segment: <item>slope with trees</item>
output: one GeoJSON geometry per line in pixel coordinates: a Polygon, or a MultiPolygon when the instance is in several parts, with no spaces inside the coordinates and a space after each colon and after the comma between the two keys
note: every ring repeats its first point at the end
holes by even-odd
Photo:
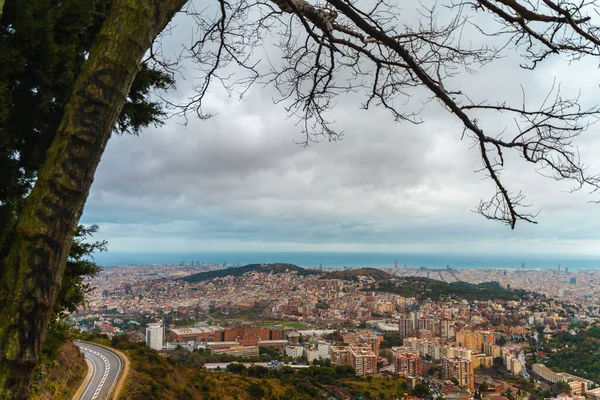
{"type": "Polygon", "coordinates": [[[241,276],[247,273],[253,272],[266,273],[273,273],[275,274],[287,272],[297,272],[299,275],[304,276],[318,273],[317,271],[309,270],[292,264],[280,263],[275,263],[273,264],[250,264],[239,267],[203,272],[180,278],[181,280],[192,283],[230,276],[241,276]]]}
{"type": "Polygon", "coordinates": [[[565,372],[588,379],[600,384],[600,326],[592,326],[586,330],[582,329],[575,336],[568,332],[564,332],[554,336],[550,344],[559,351],[548,353],[548,359],[543,362],[548,367],[557,372],[565,372]]]}
{"type": "Polygon", "coordinates": [[[337,279],[344,280],[355,281],[359,280],[359,277],[368,277],[380,281],[391,279],[392,277],[390,274],[380,269],[372,268],[357,268],[359,269],[354,269],[342,271],[336,271],[323,274],[323,279],[337,279]]]}
{"type": "MultiPolygon", "coordinates": [[[[26,397],[29,377],[37,362],[64,271],[72,239],[102,153],[126,103],[134,79],[154,40],[178,11],[185,10],[199,25],[189,54],[206,74],[197,92],[180,110],[206,117],[201,104],[212,82],[219,81],[231,90],[228,65],[236,65],[247,73],[236,82],[246,85],[259,81],[272,84],[279,90],[290,114],[300,116],[307,144],[320,136],[333,141],[341,137],[327,118],[326,111],[335,105],[335,97],[348,91],[363,90],[366,95],[365,108],[378,105],[387,109],[398,121],[421,122],[413,112],[404,112],[401,105],[410,98],[412,89],[423,88],[464,126],[463,134],[480,156],[482,168],[497,189],[491,199],[482,201],[476,209],[487,218],[500,221],[514,228],[518,221],[535,222],[521,192],[510,190],[510,182],[504,182],[500,173],[511,153],[540,168],[552,178],[574,182],[576,189],[598,190],[598,177],[587,174],[573,141],[599,113],[598,106],[587,107],[576,97],[563,96],[555,85],[541,105],[533,106],[524,99],[517,104],[509,104],[501,98],[481,99],[453,87],[452,77],[461,72],[468,73],[503,56],[506,45],[469,47],[461,43],[461,33],[479,13],[492,14],[495,24],[486,24],[485,31],[475,30],[485,40],[505,40],[520,51],[524,68],[534,69],[555,53],[574,59],[599,56],[600,41],[593,18],[596,4],[546,1],[539,3],[497,0],[476,0],[446,4],[454,17],[445,23],[438,21],[435,8],[419,10],[424,20],[414,26],[397,22],[403,12],[383,0],[361,5],[345,0],[331,0],[317,4],[303,0],[215,1],[214,8],[184,8],[185,0],[112,0],[100,31],[93,34],[93,44],[86,53],[81,68],[73,72],[74,81],[65,104],[56,104],[61,110],[58,126],[50,141],[31,190],[24,194],[26,200],[10,215],[14,227],[2,253],[0,275],[0,398],[26,397]],[[264,74],[258,68],[252,49],[263,44],[268,32],[279,34],[285,63],[264,74]],[[500,113],[512,122],[509,127],[487,122],[487,116],[500,113]]],[[[15,2],[2,5],[2,21],[27,2],[15,2]]],[[[10,25],[2,33],[3,43],[24,32],[10,25]]],[[[0,97],[7,95],[7,81],[0,82],[0,97]]],[[[77,30],[66,36],[72,41],[79,37],[77,30]]],[[[75,6],[74,13],[87,11],[75,6]]],[[[14,134],[28,135],[36,130],[14,134]]]]}
{"type": "Polygon", "coordinates": [[[531,295],[527,291],[503,288],[496,282],[488,282],[477,284],[473,284],[465,282],[453,282],[449,283],[432,279],[417,277],[405,277],[400,282],[386,281],[380,282],[375,286],[370,289],[385,292],[397,294],[407,297],[426,298],[434,300],[439,300],[451,298],[482,301],[491,300],[521,300],[531,295]]]}

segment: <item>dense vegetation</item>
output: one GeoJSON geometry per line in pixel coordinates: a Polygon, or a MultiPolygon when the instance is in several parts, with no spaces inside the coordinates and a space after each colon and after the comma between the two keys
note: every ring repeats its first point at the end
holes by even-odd
{"type": "Polygon", "coordinates": [[[388,280],[392,277],[390,274],[380,269],[372,268],[361,268],[355,269],[341,271],[337,271],[326,273],[323,276],[324,279],[336,279],[353,281],[357,281],[360,276],[372,278],[376,280],[388,280]]]}
{"type": "Polygon", "coordinates": [[[567,372],[588,379],[592,380],[600,384],[600,327],[594,326],[586,330],[581,330],[575,335],[565,332],[560,333],[551,340],[551,345],[561,350],[557,352],[551,352],[548,357],[544,362],[548,367],[557,372],[567,372]]]}
{"type": "Polygon", "coordinates": [[[405,297],[428,298],[434,300],[440,300],[448,298],[452,298],[465,299],[469,301],[477,300],[481,301],[490,300],[519,300],[528,296],[528,292],[521,290],[510,290],[502,288],[497,282],[489,282],[478,284],[472,284],[464,282],[454,282],[450,283],[426,278],[416,277],[407,277],[398,282],[388,281],[382,281],[368,289],[384,292],[398,294],[405,297]]]}
{"type": "Polygon", "coordinates": [[[274,264],[250,264],[240,267],[234,268],[230,268],[199,273],[182,278],[180,279],[192,283],[210,280],[216,278],[220,278],[228,276],[241,276],[247,273],[253,272],[272,273],[276,274],[288,271],[296,271],[300,275],[304,276],[319,273],[316,271],[305,269],[292,264],[282,263],[276,263],[274,264]]]}

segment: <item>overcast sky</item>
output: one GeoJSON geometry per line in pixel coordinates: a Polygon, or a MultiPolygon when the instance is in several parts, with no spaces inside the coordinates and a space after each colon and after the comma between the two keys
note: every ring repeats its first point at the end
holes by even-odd
{"type": "MultiPolygon", "coordinates": [[[[208,110],[217,113],[211,120],[198,120],[192,116],[185,127],[176,117],[161,127],[147,129],[139,136],[112,137],[102,159],[81,222],[101,226],[97,238],[109,240],[109,251],[122,252],[280,251],[357,251],[457,253],[600,255],[600,205],[588,203],[595,198],[584,193],[565,194],[566,186],[539,176],[531,166],[514,159],[501,176],[512,191],[524,190],[534,212],[539,210],[538,225],[518,223],[515,230],[487,220],[471,211],[494,191],[493,183],[474,171],[481,168],[480,158],[469,141],[461,141],[461,123],[433,102],[423,106],[424,97],[417,94],[407,107],[422,109],[423,124],[395,123],[391,115],[383,109],[361,110],[362,95],[345,95],[329,115],[345,133],[343,140],[335,143],[323,141],[306,148],[294,143],[303,138],[300,129],[280,105],[273,105],[274,90],[255,85],[241,101],[214,87],[207,100],[208,110]]],[[[534,72],[519,69],[514,50],[506,58],[481,70],[477,75],[462,75],[451,82],[477,99],[518,100],[524,84],[533,101],[548,91],[555,77],[567,93],[581,90],[583,103],[598,98],[598,61],[588,60],[569,64],[555,56],[534,72]]],[[[600,126],[592,126],[580,141],[582,153],[592,171],[600,172],[600,126]]],[[[171,36],[164,41],[171,48],[190,41],[190,21],[180,17],[171,36]]],[[[196,71],[188,65],[170,97],[179,101],[190,94],[196,71]]],[[[488,128],[501,130],[505,121],[489,119],[483,122],[488,128]]],[[[269,57],[278,57],[278,53],[270,51],[269,57]]]]}

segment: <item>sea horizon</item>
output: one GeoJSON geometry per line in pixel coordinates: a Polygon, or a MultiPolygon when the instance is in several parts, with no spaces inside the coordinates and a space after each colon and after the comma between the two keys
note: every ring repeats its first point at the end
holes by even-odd
{"type": "Polygon", "coordinates": [[[287,263],[309,268],[358,268],[363,267],[386,268],[394,268],[396,260],[398,268],[414,268],[439,268],[470,269],[503,268],[556,269],[560,266],[561,270],[567,268],[571,271],[600,268],[600,256],[546,255],[548,256],[531,255],[456,254],[416,253],[337,252],[299,252],[204,252],[182,253],[136,253],[110,252],[95,254],[95,260],[100,266],[135,265],[172,265],[204,262],[231,266],[259,263],[287,263]]]}

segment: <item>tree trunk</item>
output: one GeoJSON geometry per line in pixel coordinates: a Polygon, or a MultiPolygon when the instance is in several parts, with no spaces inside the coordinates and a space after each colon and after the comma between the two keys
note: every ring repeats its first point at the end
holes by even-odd
{"type": "Polygon", "coordinates": [[[37,363],[66,263],[72,238],[93,180],[96,169],[144,54],[156,36],[186,1],[182,0],[114,0],[111,10],[77,79],[62,120],[33,190],[27,198],[16,228],[10,249],[0,268],[0,399],[27,398],[31,372],[37,363]]]}
{"type": "Polygon", "coordinates": [[[2,15],[3,8],[4,6],[5,0],[0,0],[0,18],[2,15]]]}

